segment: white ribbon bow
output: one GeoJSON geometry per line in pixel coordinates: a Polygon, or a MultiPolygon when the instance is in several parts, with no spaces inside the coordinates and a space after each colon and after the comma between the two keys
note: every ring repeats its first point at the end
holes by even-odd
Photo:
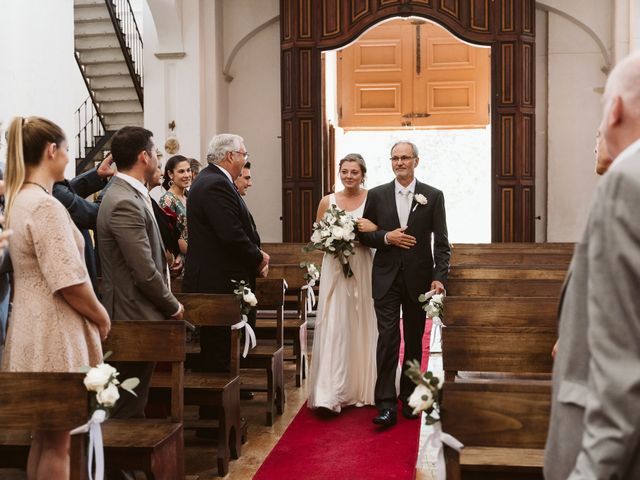
{"type": "Polygon", "coordinates": [[[243,353],[243,358],[246,358],[249,350],[255,347],[257,342],[256,340],[256,336],[253,329],[248,323],[247,315],[243,314],[241,321],[231,326],[231,330],[238,330],[244,327],[246,331],[245,337],[245,341],[243,353]]]}
{"type": "Polygon", "coordinates": [[[443,445],[445,445],[459,452],[465,446],[452,435],[442,432],[440,424],[438,423],[433,425],[433,430],[427,439],[424,451],[426,452],[426,445],[430,445],[437,450],[436,477],[437,480],[446,480],[446,468],[443,445]]]}
{"type": "Polygon", "coordinates": [[[87,423],[72,430],[70,433],[72,435],[84,433],[89,433],[88,468],[88,479],[103,480],[104,476],[104,451],[102,433],[100,425],[106,420],[106,411],[102,409],[96,409],[93,413],[91,418],[87,423]],[[95,478],[93,475],[93,461],[95,453],[95,478]]]}
{"type": "Polygon", "coordinates": [[[301,289],[303,290],[307,290],[308,293],[306,297],[306,303],[307,313],[308,313],[312,312],[314,307],[316,304],[316,299],[315,294],[313,288],[315,282],[309,282],[308,284],[303,286],[301,289]]]}
{"type": "Polygon", "coordinates": [[[430,346],[430,350],[433,350],[435,345],[436,345],[436,341],[441,341],[442,337],[442,328],[447,326],[443,324],[443,323],[440,317],[436,316],[432,318],[433,326],[432,331],[433,333],[431,337],[430,346]]]}

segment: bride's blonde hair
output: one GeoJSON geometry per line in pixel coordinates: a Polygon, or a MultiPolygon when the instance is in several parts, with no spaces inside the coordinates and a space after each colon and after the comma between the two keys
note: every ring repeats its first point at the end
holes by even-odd
{"type": "Polygon", "coordinates": [[[61,128],[49,120],[39,117],[31,117],[25,118],[17,116],[13,119],[8,132],[8,147],[5,180],[5,194],[6,198],[5,207],[5,226],[9,225],[11,210],[17,194],[24,184],[27,166],[35,167],[39,165],[48,144],[53,143],[58,145],[63,142],[66,138],[61,128]]]}

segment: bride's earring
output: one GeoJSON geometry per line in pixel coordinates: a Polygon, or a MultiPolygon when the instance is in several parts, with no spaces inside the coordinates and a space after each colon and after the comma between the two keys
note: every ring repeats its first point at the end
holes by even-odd
{"type": "Polygon", "coordinates": [[[172,179],[171,177],[168,183],[170,189],[174,184],[173,180],[172,179]]]}

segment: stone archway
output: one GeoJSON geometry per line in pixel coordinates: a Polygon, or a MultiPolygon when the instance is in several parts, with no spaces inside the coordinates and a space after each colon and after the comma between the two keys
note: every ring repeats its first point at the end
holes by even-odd
{"type": "Polygon", "coordinates": [[[317,205],[323,193],[322,96],[321,51],[345,46],[375,24],[390,17],[419,16],[437,22],[463,40],[491,46],[492,68],[491,106],[492,136],[492,238],[493,242],[534,241],[535,231],[535,0],[280,0],[281,32],[282,153],[283,199],[283,242],[305,242],[311,231],[317,205]]]}

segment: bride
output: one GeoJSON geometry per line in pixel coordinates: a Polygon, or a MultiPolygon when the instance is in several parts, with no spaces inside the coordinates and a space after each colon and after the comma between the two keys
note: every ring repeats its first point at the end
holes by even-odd
{"type": "MultiPolygon", "coordinates": [[[[378,332],[371,291],[372,251],[363,245],[356,244],[354,255],[348,258],[354,275],[348,278],[344,276],[340,262],[332,255],[325,254],[322,265],[319,299],[315,328],[310,374],[310,392],[308,402],[308,408],[325,408],[339,414],[342,407],[351,405],[360,406],[374,404],[374,390],[376,378],[376,347],[378,332]]],[[[334,205],[356,218],[359,231],[376,231],[378,226],[362,217],[368,191],[362,188],[365,179],[366,165],[361,155],[353,153],[343,158],[339,163],[340,179],[344,187],[342,191],[323,197],[318,207],[317,220],[321,220],[328,207],[334,205]]]]}

